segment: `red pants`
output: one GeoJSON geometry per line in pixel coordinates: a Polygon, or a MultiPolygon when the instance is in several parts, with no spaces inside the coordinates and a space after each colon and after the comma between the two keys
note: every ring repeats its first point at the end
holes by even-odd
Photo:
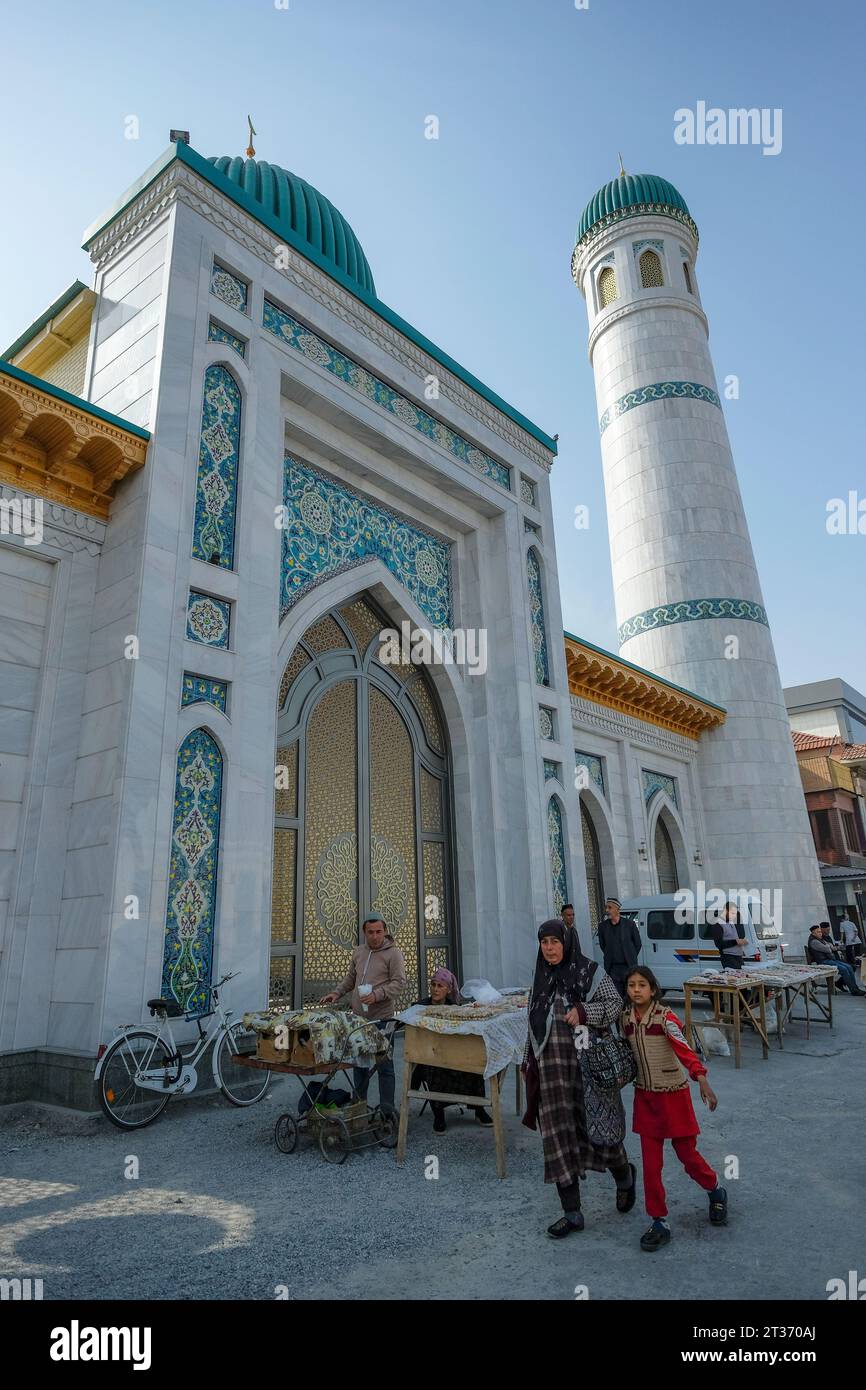
{"type": "MultiPolygon", "coordinates": [[[[646,1211],[652,1219],[664,1218],[667,1214],[665,1190],[662,1181],[662,1173],[665,1139],[641,1134],[642,1165],[646,1211]]],[[[695,1136],[672,1138],[673,1148],[688,1174],[706,1191],[712,1191],[718,1184],[717,1176],[697,1150],[695,1136]]]]}

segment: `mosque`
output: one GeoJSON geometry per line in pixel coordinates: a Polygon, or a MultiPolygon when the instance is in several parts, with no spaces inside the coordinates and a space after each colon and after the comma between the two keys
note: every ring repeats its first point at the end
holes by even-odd
{"type": "Polygon", "coordinates": [[[404,952],[413,993],[439,964],[508,985],[528,979],[536,925],[570,899],[587,949],[606,894],[624,897],[708,885],[784,892],[784,938],[794,948],[826,911],[778,671],[708,345],[697,270],[698,230],[682,196],[662,177],[619,174],[586,204],[571,265],[589,317],[589,359],[595,375],[619,638],[616,655],[563,631],[549,482],[557,443],[377,297],[372,270],[350,225],[329,200],[298,176],[254,156],[204,158],[177,131],[170,147],[84,234],[95,272],[91,289],[77,280],[2,354],[0,373],[0,1096],[88,1103],[95,1050],[158,993],[200,1010],[208,981],[232,969],[235,1008],[318,997],[340,977],[363,915],[381,912],[404,952]],[[424,660],[406,641],[385,657],[380,631],[437,635],[424,660]],[[460,663],[458,639],[484,634],[484,662],[460,663]]]}

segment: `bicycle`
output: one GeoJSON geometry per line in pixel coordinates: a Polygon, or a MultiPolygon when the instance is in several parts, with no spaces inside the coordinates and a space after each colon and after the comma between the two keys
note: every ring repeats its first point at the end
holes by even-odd
{"type": "Polygon", "coordinates": [[[256,1035],[239,1021],[230,1023],[232,1012],[219,1004],[219,989],[238,972],[226,974],[215,986],[197,978],[192,984],[201,984],[211,992],[213,1006],[207,1015],[190,1015],[173,999],[156,998],[147,1001],[151,1016],[159,1019],[157,1028],[126,1024],[116,1030],[119,1034],[98,1059],[94,1079],[98,1086],[100,1105],[107,1118],[120,1129],[138,1129],[155,1121],[175,1094],[190,1094],[198,1084],[197,1063],[213,1043],[212,1069],[215,1084],[230,1103],[241,1108],[257,1103],[267,1091],[271,1078],[271,1071],[253,1070],[234,1061],[234,1057],[255,1054],[256,1035]],[[175,1044],[170,1022],[173,1017],[197,1023],[199,1039],[185,1056],[175,1044]],[[203,1031],[202,1018],[211,1020],[203,1031]]]}

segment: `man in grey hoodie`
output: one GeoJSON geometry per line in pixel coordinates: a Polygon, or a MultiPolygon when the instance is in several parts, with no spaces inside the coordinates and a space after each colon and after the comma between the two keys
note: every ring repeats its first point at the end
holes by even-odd
{"type": "MultiPolygon", "coordinates": [[[[351,994],[351,1008],[356,1014],[381,1026],[394,1015],[394,1002],[407,985],[407,979],[404,959],[382,919],[371,915],[363,924],[364,943],[353,950],[347,973],[335,990],[322,998],[321,1004],[336,1003],[347,994],[351,994]]],[[[380,1103],[384,1110],[394,1110],[395,1080],[393,1056],[389,1056],[378,1067],[380,1103]]],[[[353,1068],[354,1088],[360,1097],[366,1098],[371,1072],[364,1068],[353,1068]]]]}

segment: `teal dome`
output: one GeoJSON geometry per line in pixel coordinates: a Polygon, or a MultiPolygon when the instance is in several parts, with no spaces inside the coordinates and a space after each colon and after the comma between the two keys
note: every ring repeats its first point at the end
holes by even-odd
{"type": "Polygon", "coordinates": [[[602,187],[588,203],[581,217],[576,238],[578,246],[598,224],[613,221],[643,212],[670,216],[686,224],[697,238],[697,230],[684,199],[672,184],[659,176],[642,174],[638,175],[622,174],[602,187]]]}
{"type": "Polygon", "coordinates": [[[317,252],[369,293],[375,296],[375,288],[370,268],[359,242],[348,222],[330,201],[303,179],[279,166],[251,158],[222,156],[209,158],[209,162],[286,228],[307,242],[317,252]]]}

